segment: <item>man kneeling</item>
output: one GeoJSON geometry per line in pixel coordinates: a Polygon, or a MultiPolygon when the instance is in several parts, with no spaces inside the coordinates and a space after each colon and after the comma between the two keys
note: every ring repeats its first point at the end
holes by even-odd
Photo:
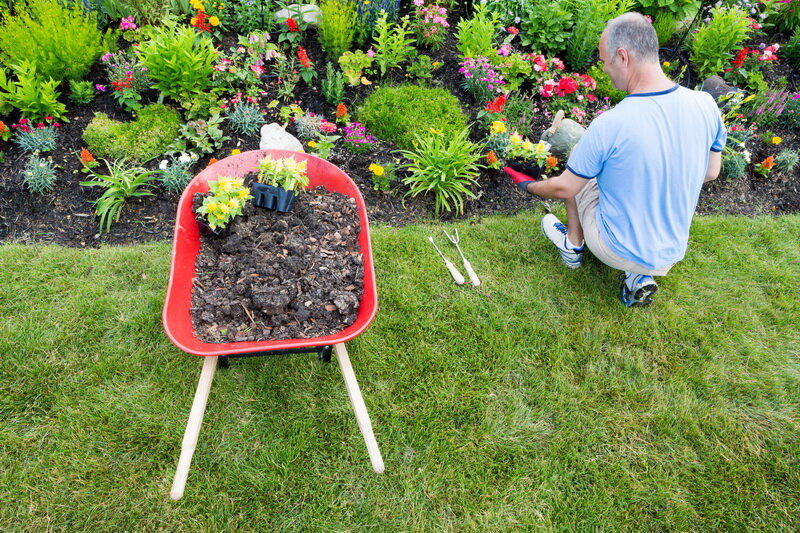
{"type": "Polygon", "coordinates": [[[565,199],[568,223],[565,227],[552,213],[542,219],[542,231],[556,246],[564,263],[570,268],[581,267],[585,246],[605,264],[623,271],[619,297],[625,307],[649,305],[658,287],[653,277],[665,275],[685,255],[691,222],[703,183],[715,179],[719,174],[726,133],[717,105],[710,94],[683,88],[669,79],[661,70],[656,33],[649,21],[638,13],[627,13],[608,22],[600,38],[599,55],[614,86],[629,93],[617,106],[594,119],[569,156],[565,171],[557,177],[540,181],[536,172],[511,164],[503,169],[522,190],[541,197],[565,199]]]}

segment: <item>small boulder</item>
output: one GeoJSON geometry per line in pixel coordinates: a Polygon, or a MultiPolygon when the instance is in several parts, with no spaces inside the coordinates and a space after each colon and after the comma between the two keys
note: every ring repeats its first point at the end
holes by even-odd
{"type": "Polygon", "coordinates": [[[303,151],[302,144],[297,138],[290,134],[282,127],[277,122],[263,125],[260,131],[261,137],[259,147],[261,149],[280,149],[298,151],[303,151]]]}
{"type": "Polygon", "coordinates": [[[312,26],[317,26],[322,16],[320,8],[318,6],[311,4],[306,4],[302,5],[298,4],[292,4],[280,10],[275,13],[275,20],[280,23],[282,23],[288,18],[294,18],[301,14],[304,22],[312,26]]]}
{"type": "Polygon", "coordinates": [[[710,77],[703,82],[701,86],[701,90],[709,93],[717,102],[721,97],[732,93],[743,92],[738,88],[725,82],[725,80],[719,76],[714,75],[710,77]]]}
{"type": "Polygon", "coordinates": [[[544,131],[540,140],[550,144],[550,152],[556,157],[560,159],[566,158],[585,132],[585,128],[573,120],[564,118],[563,111],[558,111],[550,128],[544,131]]]}

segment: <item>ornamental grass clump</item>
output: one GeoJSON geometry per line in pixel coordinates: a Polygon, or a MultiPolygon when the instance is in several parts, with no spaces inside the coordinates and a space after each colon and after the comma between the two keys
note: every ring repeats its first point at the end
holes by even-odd
{"type": "Polygon", "coordinates": [[[457,215],[463,213],[465,197],[476,198],[470,187],[476,184],[479,173],[481,155],[477,145],[469,141],[469,129],[466,128],[454,135],[446,135],[440,132],[430,132],[416,137],[416,147],[412,150],[399,151],[400,155],[411,161],[397,167],[411,173],[401,181],[410,187],[407,195],[414,197],[420,194],[433,194],[436,214],[442,211],[455,211],[457,215]]]}
{"type": "Polygon", "coordinates": [[[258,166],[258,175],[257,180],[262,183],[276,187],[280,187],[288,191],[293,191],[298,192],[307,187],[309,182],[307,174],[307,161],[297,161],[290,157],[274,159],[269,155],[259,161],[258,166]]]}
{"type": "Polygon", "coordinates": [[[52,191],[56,182],[55,167],[52,161],[41,157],[36,154],[32,154],[27,161],[22,174],[24,184],[31,192],[41,194],[52,191]]]}
{"type": "Polygon", "coordinates": [[[196,209],[196,213],[204,215],[209,227],[213,230],[223,230],[237,216],[241,215],[246,202],[253,198],[248,187],[244,186],[242,178],[221,176],[216,181],[212,180],[208,182],[210,194],[205,197],[201,206],[196,209]]]}
{"type": "Polygon", "coordinates": [[[228,115],[228,122],[232,130],[243,135],[254,135],[259,129],[264,122],[263,114],[257,105],[247,102],[239,102],[233,106],[228,115]]]}

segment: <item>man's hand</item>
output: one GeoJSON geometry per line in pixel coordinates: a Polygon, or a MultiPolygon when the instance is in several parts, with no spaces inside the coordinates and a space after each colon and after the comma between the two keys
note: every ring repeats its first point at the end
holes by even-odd
{"type": "Polygon", "coordinates": [[[541,180],[542,170],[537,166],[515,162],[508,162],[506,167],[502,169],[522,191],[527,192],[527,187],[529,183],[541,180]]]}

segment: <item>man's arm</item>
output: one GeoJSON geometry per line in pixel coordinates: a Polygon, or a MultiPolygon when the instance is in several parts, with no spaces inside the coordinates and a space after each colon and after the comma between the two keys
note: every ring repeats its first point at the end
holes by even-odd
{"type": "Polygon", "coordinates": [[[710,154],[707,171],[705,176],[704,183],[711,181],[717,178],[720,172],[721,168],[721,162],[722,156],[721,152],[710,151],[710,154]]]}
{"type": "Polygon", "coordinates": [[[562,172],[559,176],[553,178],[540,181],[531,182],[527,184],[526,191],[532,194],[545,198],[549,198],[564,199],[571,198],[578,194],[589,180],[579,176],[567,169],[562,172]]]}

